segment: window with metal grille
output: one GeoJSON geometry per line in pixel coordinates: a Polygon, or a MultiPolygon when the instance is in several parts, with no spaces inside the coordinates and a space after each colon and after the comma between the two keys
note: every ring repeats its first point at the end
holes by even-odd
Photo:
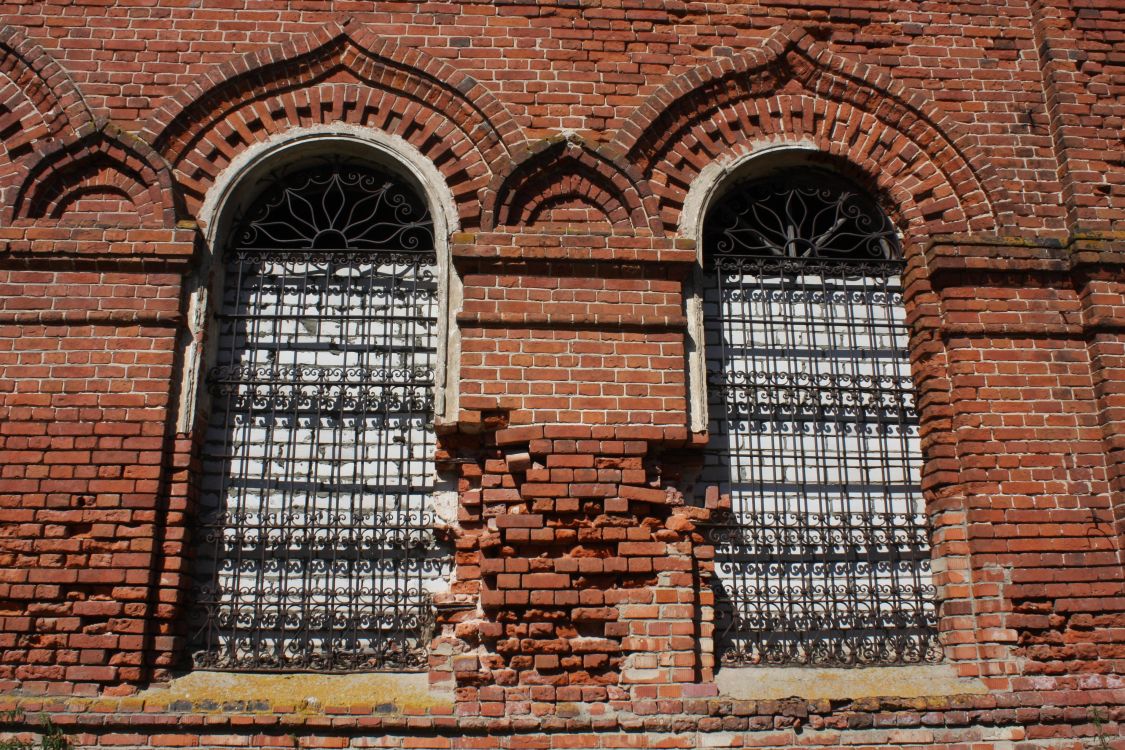
{"type": "Polygon", "coordinates": [[[709,211],[704,224],[704,305],[710,434],[703,479],[729,495],[732,508],[708,530],[716,546],[717,633],[722,663],[848,666],[929,662],[939,659],[928,531],[919,484],[921,459],[901,283],[904,268],[895,229],[875,203],[846,182],[830,174],[807,170],[794,177],[761,179],[733,186],[709,211]]]}
{"type": "Polygon", "coordinates": [[[426,203],[402,179],[375,167],[329,161],[272,175],[235,221],[221,255],[224,277],[217,313],[217,355],[207,377],[212,409],[204,438],[191,653],[196,667],[256,671],[340,671],[424,668],[431,627],[431,592],[445,580],[451,563],[435,538],[432,506],[434,434],[432,430],[439,303],[439,288],[432,223],[426,203]]]}

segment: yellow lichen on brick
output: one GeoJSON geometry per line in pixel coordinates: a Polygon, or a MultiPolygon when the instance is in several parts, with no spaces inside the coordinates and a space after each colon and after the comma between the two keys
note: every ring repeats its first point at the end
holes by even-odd
{"type": "Polygon", "coordinates": [[[378,673],[337,675],[317,674],[241,674],[218,672],[197,671],[173,680],[165,685],[148,689],[138,696],[146,700],[162,702],[189,701],[196,707],[208,704],[267,702],[272,710],[287,708],[315,713],[328,706],[379,706],[394,704],[396,713],[418,713],[448,701],[448,697],[430,689],[427,675],[423,673],[378,673]]]}

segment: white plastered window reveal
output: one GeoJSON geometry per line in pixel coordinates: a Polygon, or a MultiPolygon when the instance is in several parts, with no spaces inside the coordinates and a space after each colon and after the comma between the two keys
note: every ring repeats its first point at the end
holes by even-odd
{"type": "MultiPolygon", "coordinates": [[[[333,255],[290,257],[271,254],[252,260],[254,279],[234,283],[216,268],[209,283],[198,283],[191,300],[193,330],[188,345],[189,378],[180,412],[182,429],[190,429],[190,416],[209,407],[213,416],[204,435],[200,556],[212,569],[197,590],[208,649],[195,659],[203,667],[336,670],[409,666],[395,644],[379,643],[381,632],[397,639],[413,631],[415,653],[424,648],[427,630],[418,604],[450,587],[453,563],[433,537],[434,529],[454,522],[441,499],[452,492],[434,477],[432,420],[456,411],[456,395],[447,361],[457,361],[454,318],[461,290],[448,258],[448,237],[457,227],[452,195],[434,166],[402,139],[366,129],[341,125],[291,131],[247,150],[220,175],[199,215],[209,246],[223,252],[233,241],[231,221],[256,199],[263,177],[325,159],[371,165],[396,176],[428,206],[435,256],[434,267],[412,267],[409,259],[386,257],[374,264],[354,257],[342,262],[333,255]],[[209,391],[226,375],[238,383],[196,405],[197,379],[205,360],[216,363],[224,351],[222,373],[212,372],[209,391]],[[414,371],[432,373],[432,382],[413,388],[375,383],[410,379],[414,371]],[[433,399],[427,409],[387,407],[387,399],[433,399]],[[203,355],[202,330],[210,308],[210,356],[203,355]],[[434,554],[409,552],[429,545],[434,554]]],[[[319,225],[336,218],[319,216],[287,189],[284,201],[300,215],[293,223],[312,242],[319,225]]],[[[333,190],[362,190],[361,178],[338,172],[320,197],[329,201],[333,190]]]]}
{"type": "MultiPolygon", "coordinates": [[[[901,279],[893,268],[869,267],[840,278],[830,265],[727,260],[724,270],[704,272],[704,218],[716,203],[750,176],[784,180],[807,170],[815,149],[809,144],[768,144],[729,162],[708,165],[685,198],[682,234],[698,240],[701,262],[689,293],[691,425],[696,430],[707,428],[710,439],[700,483],[720,486],[732,504],[727,527],[715,529],[720,649],[727,664],[848,665],[931,662],[938,658],[925,520],[918,485],[921,457],[912,393],[901,279]],[[812,638],[800,632],[821,631],[812,638]]],[[[781,218],[763,209],[763,220],[781,218]]]]}

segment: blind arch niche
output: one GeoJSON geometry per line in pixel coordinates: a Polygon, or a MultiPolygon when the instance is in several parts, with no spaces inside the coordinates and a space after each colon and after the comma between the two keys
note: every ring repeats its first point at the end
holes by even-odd
{"type": "Polygon", "coordinates": [[[731,509],[709,532],[716,545],[717,632],[722,663],[843,666],[920,663],[939,660],[928,529],[919,486],[921,459],[901,283],[903,265],[896,230],[874,201],[838,175],[801,165],[730,185],[707,210],[702,227],[702,297],[710,440],[702,479],[730,497],[731,509]]]}
{"type": "Polygon", "coordinates": [[[196,667],[246,671],[347,671],[423,669],[432,628],[432,593],[445,589],[452,562],[436,535],[433,426],[446,300],[433,216],[421,190],[399,170],[379,160],[359,157],[353,148],[296,159],[241,181],[223,213],[224,228],[216,259],[222,279],[214,300],[213,357],[205,378],[211,413],[203,439],[196,574],[190,650],[196,667]]]}

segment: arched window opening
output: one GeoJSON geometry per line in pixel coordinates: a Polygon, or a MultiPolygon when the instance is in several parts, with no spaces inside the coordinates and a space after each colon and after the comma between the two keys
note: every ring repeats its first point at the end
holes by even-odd
{"type": "Polygon", "coordinates": [[[730,496],[731,508],[709,531],[716,546],[717,627],[723,664],[756,664],[850,666],[930,662],[939,659],[928,528],[919,488],[921,459],[901,283],[904,267],[894,226],[873,201],[836,175],[807,170],[736,184],[711,207],[704,222],[704,310],[710,435],[703,480],[730,496]]]}
{"type": "Polygon", "coordinates": [[[434,537],[434,393],[440,301],[433,227],[427,204],[404,180],[378,167],[328,159],[270,175],[234,218],[220,257],[224,278],[217,310],[217,354],[206,378],[212,409],[203,442],[197,577],[191,631],[193,664],[201,668],[257,671],[340,671],[425,668],[432,621],[431,595],[448,576],[450,561],[434,537]]]}

